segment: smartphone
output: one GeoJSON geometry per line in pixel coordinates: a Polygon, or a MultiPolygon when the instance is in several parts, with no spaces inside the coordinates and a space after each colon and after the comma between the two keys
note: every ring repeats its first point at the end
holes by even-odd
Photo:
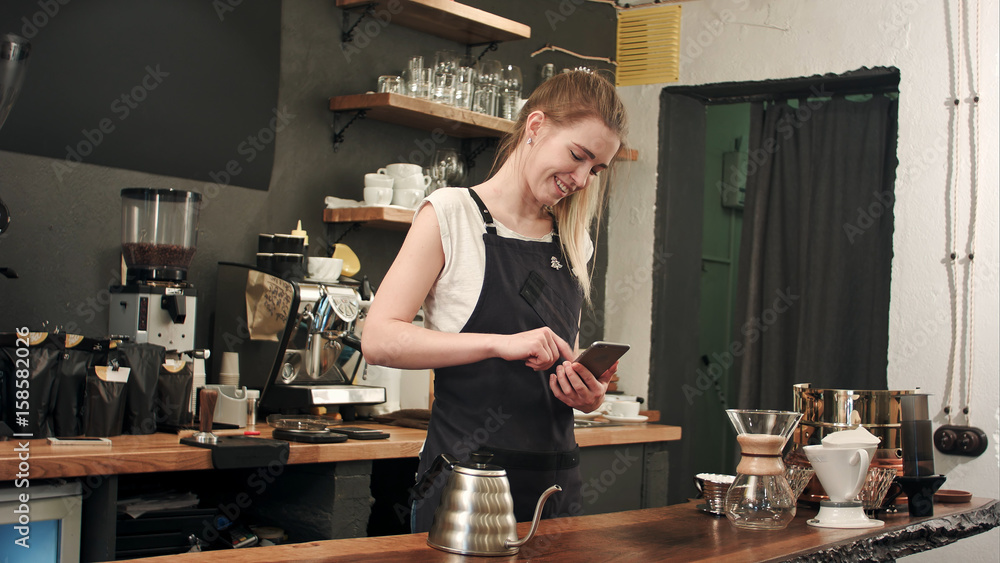
{"type": "Polygon", "coordinates": [[[349,439],[364,440],[383,439],[389,437],[389,434],[380,430],[357,427],[329,427],[328,430],[335,433],[346,435],[349,439]]]}
{"type": "Polygon", "coordinates": [[[113,444],[110,439],[101,437],[88,437],[66,438],[61,438],[49,437],[48,442],[54,446],[104,446],[109,447],[113,444]]]}
{"type": "Polygon", "coordinates": [[[597,378],[606,371],[621,357],[629,350],[630,346],[625,344],[601,341],[596,341],[580,354],[574,361],[583,365],[597,378]]]}

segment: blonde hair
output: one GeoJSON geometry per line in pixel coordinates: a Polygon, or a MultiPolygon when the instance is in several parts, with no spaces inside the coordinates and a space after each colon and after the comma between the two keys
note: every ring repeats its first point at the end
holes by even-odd
{"type": "MultiPolygon", "coordinates": [[[[502,140],[497,151],[494,173],[510,158],[525,136],[527,116],[536,111],[541,111],[549,122],[559,127],[571,126],[585,119],[598,118],[620,139],[622,149],[626,149],[627,120],[626,111],[613,84],[601,74],[584,71],[572,71],[559,74],[539,85],[524,105],[513,128],[502,140]]],[[[561,247],[580,285],[585,300],[590,303],[591,273],[587,266],[586,245],[592,227],[598,233],[616,156],[607,169],[599,173],[586,188],[560,200],[551,210],[557,224],[561,247]]]]}

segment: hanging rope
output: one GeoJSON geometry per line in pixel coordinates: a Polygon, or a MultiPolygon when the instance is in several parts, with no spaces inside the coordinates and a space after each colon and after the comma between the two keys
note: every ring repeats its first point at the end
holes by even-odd
{"type": "Polygon", "coordinates": [[[976,1],[976,34],[975,71],[970,77],[971,99],[970,112],[970,140],[973,144],[972,149],[972,161],[970,165],[970,205],[969,238],[967,249],[968,266],[967,289],[967,323],[967,385],[963,412],[966,417],[966,424],[971,426],[970,405],[973,392],[974,360],[975,303],[974,299],[975,273],[975,255],[979,176],[980,121],[979,103],[980,99],[979,84],[981,73],[981,0],[976,1]]]}
{"type": "Polygon", "coordinates": [[[966,101],[969,105],[969,142],[970,146],[969,199],[970,206],[966,252],[967,266],[960,300],[959,291],[959,265],[962,259],[958,252],[958,199],[961,144],[960,140],[963,54],[967,50],[972,58],[972,49],[963,34],[968,24],[962,0],[957,0],[954,64],[955,70],[952,110],[952,180],[948,199],[951,207],[949,274],[954,283],[955,291],[953,298],[954,308],[951,349],[954,358],[950,365],[948,398],[944,411],[950,424],[955,387],[965,382],[962,412],[965,416],[966,424],[971,425],[970,406],[973,395],[975,310],[974,290],[975,282],[975,256],[979,171],[978,167],[980,142],[979,79],[981,72],[981,0],[976,2],[974,68],[970,68],[968,80],[971,93],[966,101]],[[964,343],[959,333],[960,326],[964,333],[964,343]],[[960,315],[964,321],[961,326],[959,320],[960,315]]]}

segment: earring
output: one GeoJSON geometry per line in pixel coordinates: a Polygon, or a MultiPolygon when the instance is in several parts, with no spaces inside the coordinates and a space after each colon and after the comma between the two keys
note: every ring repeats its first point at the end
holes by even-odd
{"type": "Polygon", "coordinates": [[[527,141],[527,144],[530,145],[532,144],[532,138],[529,137],[527,141]]]}

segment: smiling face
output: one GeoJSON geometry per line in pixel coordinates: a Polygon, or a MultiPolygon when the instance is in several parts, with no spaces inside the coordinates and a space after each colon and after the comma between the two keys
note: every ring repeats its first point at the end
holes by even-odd
{"type": "Polygon", "coordinates": [[[524,173],[530,193],[542,205],[553,206],[561,199],[586,188],[597,173],[607,168],[620,146],[620,139],[598,118],[587,118],[568,126],[560,126],[545,118],[541,111],[528,118],[527,132],[533,143],[523,145],[525,157],[524,173]]]}

